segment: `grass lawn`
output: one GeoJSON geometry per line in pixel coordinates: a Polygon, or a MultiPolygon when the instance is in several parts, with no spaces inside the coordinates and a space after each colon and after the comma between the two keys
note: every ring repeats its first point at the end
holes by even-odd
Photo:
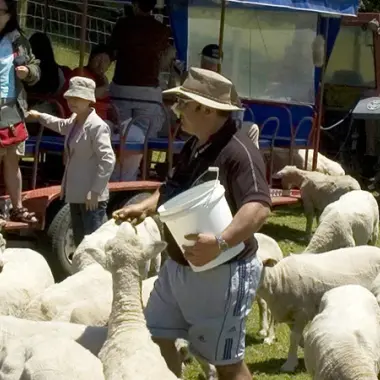
{"type": "MultiPolygon", "coordinates": [[[[258,312],[256,302],[253,311],[249,316],[246,343],[246,361],[255,379],[260,380],[284,380],[288,379],[297,380],[305,380],[311,378],[306,374],[302,359],[300,368],[296,374],[287,375],[279,372],[279,368],[283,363],[287,355],[289,331],[287,325],[281,325],[277,326],[276,331],[277,342],[270,346],[264,345],[257,336],[258,329],[258,312]]],[[[262,232],[272,237],[279,243],[285,255],[301,252],[307,245],[302,241],[304,236],[305,220],[300,207],[285,207],[274,212],[265,226],[263,227],[262,232]]],[[[200,368],[195,362],[187,367],[185,375],[185,380],[202,380],[200,368]]],[[[303,357],[301,348],[299,351],[299,358],[303,357]]]]}

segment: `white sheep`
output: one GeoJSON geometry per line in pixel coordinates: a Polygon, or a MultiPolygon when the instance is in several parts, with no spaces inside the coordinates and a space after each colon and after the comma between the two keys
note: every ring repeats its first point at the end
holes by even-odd
{"type": "Polygon", "coordinates": [[[292,372],[298,364],[297,349],[302,337],[303,330],[307,324],[317,313],[320,300],[325,292],[336,287],[349,284],[359,284],[369,289],[380,270],[380,248],[369,246],[360,246],[334,250],[320,255],[309,253],[288,256],[277,263],[270,259],[263,262],[264,266],[258,293],[267,303],[275,320],[280,323],[287,323],[291,329],[288,359],[281,369],[285,372],[292,372]]]}
{"type": "MultiPolygon", "coordinates": [[[[322,154],[318,152],[317,161],[316,171],[325,174],[337,176],[341,175],[345,175],[345,171],[340,164],[326,157],[322,154]]],[[[293,165],[300,169],[311,171],[312,167],[314,152],[313,148],[308,150],[307,159],[307,163],[305,166],[306,160],[306,149],[293,149],[293,165]]],[[[285,166],[290,164],[289,157],[289,149],[275,147],[273,151],[273,164],[274,172],[277,172],[284,168],[285,166]]]]}
{"type": "Polygon", "coordinates": [[[81,325],[63,322],[43,321],[34,321],[8,316],[0,316],[0,349],[8,345],[11,341],[33,336],[38,334],[47,335],[55,335],[64,337],[75,341],[97,356],[104,343],[107,335],[107,328],[81,325]]]}
{"type": "MultiPolygon", "coordinates": [[[[264,338],[264,343],[268,344],[272,344],[275,339],[275,322],[273,317],[264,299],[257,295],[256,299],[259,307],[259,322],[260,328],[259,335],[264,338]]],[[[274,262],[278,263],[283,257],[282,250],[274,239],[268,236],[261,233],[255,233],[255,237],[258,243],[258,248],[257,255],[260,260],[264,262],[270,259],[274,262]]]]}
{"type": "Polygon", "coordinates": [[[306,368],[314,380],[377,380],[380,367],[380,308],[373,294],[367,289],[359,285],[346,285],[327,291],[322,298],[319,309],[319,313],[312,321],[305,336],[304,356],[306,368]]]}
{"type": "Polygon", "coordinates": [[[281,179],[284,188],[290,188],[294,186],[300,189],[306,220],[306,233],[308,238],[311,239],[312,226],[315,213],[318,221],[319,223],[319,217],[327,205],[339,199],[344,194],[353,190],[361,190],[360,185],[355,179],[348,175],[340,176],[331,176],[316,172],[310,172],[299,169],[294,166],[286,166],[274,176],[281,179]]]}
{"type": "Polygon", "coordinates": [[[167,246],[165,242],[154,242],[148,246],[144,245],[129,223],[122,223],[115,237],[108,242],[105,248],[107,255],[107,268],[111,271],[113,280],[113,303],[109,322],[107,339],[99,354],[104,368],[104,373],[107,380],[126,379],[132,379],[136,380],[177,379],[175,375],[169,370],[158,346],[152,341],[150,333],[147,328],[142,305],[139,266],[144,262],[153,258],[167,246]]]}
{"type": "Polygon", "coordinates": [[[19,340],[16,340],[11,342],[0,351],[0,378],[3,380],[53,380],[104,380],[102,364],[98,358],[74,341],[60,336],[36,335],[19,340]]]}
{"type": "Polygon", "coordinates": [[[8,248],[0,255],[0,315],[10,315],[17,316],[22,315],[25,309],[31,300],[42,292],[54,283],[54,279],[51,271],[44,257],[37,252],[33,250],[25,248],[8,248]]]}
{"type": "MultiPolygon", "coordinates": [[[[72,265],[75,273],[82,270],[87,266],[94,263],[98,263],[104,267],[106,266],[104,247],[107,241],[113,238],[118,230],[119,226],[114,219],[111,219],[93,233],[85,237],[74,253],[72,265]]],[[[147,245],[152,241],[157,241],[161,239],[161,233],[156,223],[153,218],[149,217],[135,227],[138,234],[143,240],[147,245]]],[[[142,279],[147,278],[150,267],[153,266],[154,270],[154,274],[158,274],[161,264],[161,255],[159,255],[150,262],[144,263],[144,268],[141,268],[142,272],[142,279]]]]}
{"type": "Polygon", "coordinates": [[[86,312],[82,313],[82,318],[76,320],[76,323],[95,325],[106,325],[110,313],[112,298],[112,275],[96,262],[87,266],[79,272],[66,278],[64,281],[55,284],[44,290],[41,294],[34,298],[27,308],[23,317],[28,319],[49,321],[51,320],[67,322],[70,321],[73,310],[84,304],[92,308],[93,312],[88,311],[93,320],[86,316],[86,312]],[[98,309],[95,311],[94,307],[98,305],[98,309]]]}
{"type": "Polygon", "coordinates": [[[379,305],[380,305],[380,272],[377,277],[374,280],[371,285],[369,289],[374,295],[376,298],[379,305]]]}
{"type": "Polygon", "coordinates": [[[320,218],[320,223],[304,252],[320,253],[329,251],[335,249],[346,247],[364,245],[375,245],[377,241],[379,230],[379,211],[376,199],[371,193],[361,190],[353,190],[343,195],[336,201],[328,205],[324,210],[320,218]]]}

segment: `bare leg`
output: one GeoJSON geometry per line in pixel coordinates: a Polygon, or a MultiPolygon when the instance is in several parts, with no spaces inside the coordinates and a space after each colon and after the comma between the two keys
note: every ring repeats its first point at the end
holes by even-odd
{"type": "Polygon", "coordinates": [[[257,297],[257,301],[259,309],[259,316],[260,330],[258,334],[262,337],[266,337],[268,334],[268,327],[269,329],[268,322],[268,309],[267,304],[264,299],[260,298],[262,297],[257,297]]]}
{"type": "Polygon", "coordinates": [[[182,364],[180,356],[175,345],[175,341],[166,339],[158,338],[153,338],[153,341],[160,347],[161,353],[165,360],[169,369],[180,379],[182,375],[182,364]]]}
{"type": "Polygon", "coordinates": [[[249,371],[249,370],[244,361],[241,361],[241,362],[234,364],[223,366],[218,366],[216,367],[218,375],[218,379],[221,380],[252,380],[253,378],[249,371]]]}
{"type": "Polygon", "coordinates": [[[13,209],[22,208],[22,199],[21,195],[22,187],[22,179],[21,172],[19,166],[19,157],[16,153],[16,150],[11,149],[7,149],[7,152],[3,159],[4,161],[4,177],[5,183],[12,203],[13,209]]]}

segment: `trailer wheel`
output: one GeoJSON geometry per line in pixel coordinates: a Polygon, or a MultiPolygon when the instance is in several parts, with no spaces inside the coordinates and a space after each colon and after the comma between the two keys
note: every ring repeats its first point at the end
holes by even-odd
{"type": "Polygon", "coordinates": [[[55,260],[53,267],[58,273],[56,275],[66,277],[72,274],[72,257],[75,251],[75,247],[71,222],[71,218],[69,205],[65,204],[59,211],[54,218],[48,229],[48,237],[50,238],[52,250],[52,259],[55,260]]]}

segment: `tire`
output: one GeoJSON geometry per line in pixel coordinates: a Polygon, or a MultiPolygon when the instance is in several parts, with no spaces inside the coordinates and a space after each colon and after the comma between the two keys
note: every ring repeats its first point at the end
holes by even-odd
{"type": "Polygon", "coordinates": [[[72,231],[70,209],[69,205],[65,204],[55,216],[50,225],[47,234],[51,244],[52,251],[50,256],[52,269],[56,277],[61,278],[65,278],[73,273],[71,260],[70,257],[75,251],[75,246],[72,231]]]}

